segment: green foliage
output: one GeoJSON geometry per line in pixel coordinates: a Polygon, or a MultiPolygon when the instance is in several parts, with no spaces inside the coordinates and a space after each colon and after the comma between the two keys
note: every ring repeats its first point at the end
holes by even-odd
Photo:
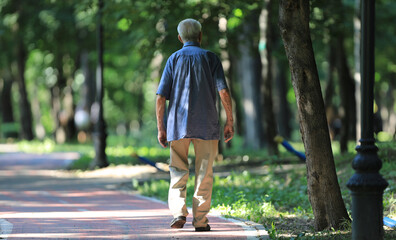
{"type": "Polygon", "coordinates": [[[141,186],[135,185],[138,189],[140,193],[144,193],[144,195],[151,197],[155,197],[163,201],[167,201],[168,197],[169,186],[169,182],[164,180],[158,180],[160,181],[146,182],[141,186]]]}
{"type": "MultiPolygon", "coordinates": [[[[136,143],[140,140],[131,138],[123,137],[109,136],[107,143],[106,154],[110,165],[119,165],[123,164],[128,165],[137,165],[144,164],[139,159],[134,156],[134,154],[145,157],[156,162],[166,162],[169,155],[169,149],[164,149],[157,145],[154,147],[147,147],[144,145],[144,141],[139,144],[136,143]]],[[[81,154],[81,158],[73,162],[68,168],[72,170],[88,170],[91,162],[95,155],[94,149],[92,143],[81,144],[77,143],[57,144],[51,139],[47,138],[42,141],[34,140],[36,141],[21,141],[17,143],[20,151],[25,152],[41,154],[55,152],[77,152],[81,154]]]]}
{"type": "Polygon", "coordinates": [[[20,129],[20,127],[19,123],[14,122],[8,123],[1,123],[0,121],[0,136],[5,136],[10,133],[18,133],[20,129]]]}
{"type": "MultiPolygon", "coordinates": [[[[351,222],[344,222],[344,230],[340,231],[328,230],[320,232],[315,232],[312,226],[313,216],[312,210],[308,200],[307,191],[307,184],[304,165],[288,165],[270,166],[261,174],[253,174],[248,171],[234,172],[224,178],[214,176],[214,182],[212,200],[212,210],[220,213],[225,216],[246,219],[260,223],[266,227],[271,239],[351,239],[351,222]]],[[[383,143],[378,143],[379,151],[378,155],[384,161],[381,173],[391,185],[385,190],[383,198],[384,216],[396,218],[396,197],[395,190],[396,183],[395,164],[393,160],[396,159],[396,141],[383,143]]],[[[350,147],[350,152],[344,155],[336,154],[335,158],[337,171],[341,189],[348,211],[351,211],[351,201],[349,191],[346,187],[346,183],[354,172],[351,166],[352,160],[356,154],[350,147]]],[[[140,193],[167,201],[169,182],[161,180],[146,182],[142,185],[135,184],[140,193]]],[[[194,178],[190,178],[187,185],[187,205],[191,206],[194,178]]],[[[385,231],[385,239],[394,239],[395,231],[385,231]]]]}
{"type": "Polygon", "coordinates": [[[277,236],[278,234],[274,223],[272,221],[271,226],[268,230],[267,229],[269,236],[269,238],[272,239],[277,239],[277,236]]]}
{"type": "MultiPolygon", "coordinates": [[[[254,174],[248,171],[238,172],[232,172],[229,176],[222,178],[218,176],[214,176],[214,182],[212,202],[212,210],[226,216],[246,219],[263,224],[267,229],[272,239],[350,239],[350,233],[351,227],[350,222],[344,222],[344,231],[335,231],[329,230],[321,232],[315,232],[311,226],[313,217],[312,210],[308,200],[307,191],[306,171],[304,164],[297,162],[284,165],[276,160],[272,162],[264,162],[262,173],[254,174]]],[[[108,139],[108,147],[106,151],[111,165],[126,164],[141,164],[138,159],[131,157],[131,153],[137,153],[152,160],[165,162],[170,150],[157,147],[145,147],[146,142],[131,138],[111,136],[108,139]]],[[[396,214],[396,162],[396,141],[377,143],[379,150],[378,155],[383,162],[381,173],[389,183],[389,187],[385,191],[383,196],[384,216],[395,218],[396,214]]],[[[87,170],[94,155],[92,144],[55,144],[53,140],[46,139],[42,141],[23,141],[17,144],[21,150],[27,152],[45,153],[57,151],[79,151],[83,156],[72,164],[69,169],[78,170],[87,170]]],[[[349,153],[341,155],[334,144],[335,154],[335,161],[341,190],[347,209],[351,210],[351,200],[349,191],[346,187],[346,183],[354,172],[350,164],[356,153],[351,146],[349,153]]],[[[140,184],[134,178],[131,185],[143,195],[155,197],[167,202],[169,182],[164,180],[144,182],[140,184]]],[[[228,156],[229,166],[242,165],[248,166],[251,160],[243,161],[244,157],[250,159],[254,156],[261,159],[268,158],[264,152],[250,153],[240,156],[232,155],[228,156]]],[[[194,176],[188,180],[187,189],[187,205],[192,207],[192,196],[194,189],[194,176]]],[[[393,239],[395,235],[394,231],[386,231],[385,239],[393,239]]],[[[292,143],[295,147],[301,150],[302,143],[292,143]]],[[[217,166],[227,167],[226,163],[216,163],[217,166]]],[[[238,151],[232,150],[233,155],[238,151]]]]}
{"type": "MultiPolygon", "coordinates": [[[[237,1],[212,0],[166,1],[157,0],[143,1],[118,0],[110,2],[104,1],[103,18],[105,40],[105,67],[104,71],[105,81],[104,113],[108,128],[112,134],[123,127],[127,133],[155,124],[154,109],[155,90],[161,74],[161,70],[168,56],[182,46],[177,39],[176,27],[180,20],[190,17],[198,19],[203,25],[203,47],[219,54],[223,51],[236,54],[235,47],[243,24],[250,20],[251,13],[258,13],[265,7],[265,1],[257,0],[237,1]],[[226,23],[227,29],[219,30],[220,19],[226,23]]],[[[25,74],[28,96],[34,106],[34,126],[42,126],[45,133],[37,138],[52,137],[58,126],[51,91],[57,86],[62,94],[66,87],[72,87],[74,106],[79,105],[83,98],[81,90],[84,82],[90,81],[95,74],[96,54],[97,1],[80,0],[58,1],[39,0],[35,1],[18,1],[2,0],[0,4],[0,37],[1,41],[0,72],[0,83],[11,66],[15,66],[17,40],[20,39],[27,52],[26,70],[25,74]],[[82,69],[81,53],[88,53],[88,63],[91,77],[84,76],[86,69],[82,69]]],[[[354,1],[347,0],[328,4],[323,1],[311,1],[311,33],[320,76],[324,87],[328,69],[328,44],[333,33],[344,33],[348,62],[353,63],[353,27],[354,1]]],[[[394,85],[391,80],[395,78],[396,66],[391,54],[396,38],[391,24],[384,24],[394,19],[394,2],[387,0],[376,2],[377,11],[382,13],[377,16],[376,53],[376,81],[375,90],[383,114],[388,116],[395,111],[394,100],[394,85]]],[[[272,52],[278,62],[285,59],[284,49],[278,35],[272,52]]],[[[290,106],[295,106],[295,97],[291,84],[287,84],[287,98],[290,106]]],[[[298,122],[296,116],[292,122],[295,133],[292,139],[298,139],[298,122]]],[[[17,106],[20,95],[13,87],[13,105],[17,106]]],[[[276,25],[278,9],[275,3],[272,22],[276,25]]],[[[14,107],[14,118],[19,119],[19,107],[14,107]]],[[[235,100],[240,99],[241,92],[235,89],[235,100]]],[[[238,86],[239,79],[231,77],[234,86],[238,86]]],[[[242,108],[238,102],[237,107],[242,108]]]]}
{"type": "Polygon", "coordinates": [[[54,140],[49,138],[47,138],[41,141],[37,140],[31,141],[21,141],[17,143],[18,147],[19,150],[23,152],[32,153],[37,153],[39,154],[55,152],[78,152],[82,154],[89,154],[93,153],[93,148],[92,144],[88,143],[86,144],[76,143],[60,144],[56,144],[54,140]]]}
{"type": "MultiPolygon", "coordinates": [[[[250,174],[247,170],[242,173],[233,173],[226,178],[214,177],[214,183],[212,201],[212,209],[226,216],[248,219],[249,220],[266,224],[271,224],[270,220],[283,215],[295,214],[302,217],[307,215],[312,217],[312,211],[307,198],[306,191],[306,182],[303,169],[298,173],[287,174],[275,172],[273,168],[268,175],[264,176],[250,174]]],[[[146,182],[141,186],[137,187],[140,193],[146,195],[156,197],[166,202],[169,182],[163,181],[154,181],[146,182]]],[[[192,196],[194,189],[194,176],[187,182],[187,205],[192,207],[192,196]]]]}
{"type": "Polygon", "coordinates": [[[18,147],[21,151],[25,152],[36,153],[46,153],[53,152],[55,148],[55,143],[53,140],[49,139],[45,139],[44,141],[20,141],[22,142],[18,143],[18,147]]]}
{"type": "Polygon", "coordinates": [[[87,155],[83,155],[77,160],[72,162],[68,167],[69,170],[73,170],[82,171],[90,169],[90,165],[93,158],[91,156],[87,155]]]}

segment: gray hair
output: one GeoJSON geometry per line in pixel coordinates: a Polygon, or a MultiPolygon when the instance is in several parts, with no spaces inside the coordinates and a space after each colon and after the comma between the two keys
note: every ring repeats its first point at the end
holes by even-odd
{"type": "Polygon", "coordinates": [[[201,24],[197,20],[193,19],[185,19],[178,24],[177,30],[183,42],[196,41],[197,41],[202,28],[201,24]]]}

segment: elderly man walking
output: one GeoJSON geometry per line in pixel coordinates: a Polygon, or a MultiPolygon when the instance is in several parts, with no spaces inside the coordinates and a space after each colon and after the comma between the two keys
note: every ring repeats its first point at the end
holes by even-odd
{"type": "Polygon", "coordinates": [[[193,225],[196,231],[210,231],[209,221],[206,216],[210,210],[213,182],[213,162],[218,153],[218,143],[220,136],[220,129],[218,115],[216,108],[217,91],[220,95],[221,101],[225,109],[227,119],[224,129],[224,135],[226,143],[233,138],[233,118],[231,100],[220,59],[213,53],[200,47],[202,37],[201,24],[193,19],[185,19],[179,23],[177,29],[179,34],[178,38],[184,47],[172,54],[167,61],[157,92],[156,111],[157,116],[158,140],[163,147],[167,147],[167,143],[170,142],[170,185],[168,201],[170,210],[174,217],[170,224],[171,228],[182,228],[186,222],[186,217],[188,213],[186,205],[186,186],[189,174],[188,152],[190,143],[193,143],[195,154],[195,188],[193,198],[193,225]],[[166,100],[169,100],[167,127],[164,122],[165,106],[166,100]]]}

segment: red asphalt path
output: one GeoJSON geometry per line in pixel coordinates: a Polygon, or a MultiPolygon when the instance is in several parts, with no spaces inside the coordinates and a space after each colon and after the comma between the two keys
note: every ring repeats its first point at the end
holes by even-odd
{"type": "Polygon", "coordinates": [[[0,239],[263,239],[267,237],[261,226],[250,223],[224,219],[216,216],[208,216],[213,231],[201,233],[194,232],[191,215],[187,219],[187,223],[183,229],[172,229],[168,226],[172,218],[166,204],[152,199],[114,189],[114,180],[108,179],[87,179],[55,176],[51,170],[65,166],[69,161],[77,156],[70,153],[43,155],[38,155],[15,153],[0,154],[0,239]]]}

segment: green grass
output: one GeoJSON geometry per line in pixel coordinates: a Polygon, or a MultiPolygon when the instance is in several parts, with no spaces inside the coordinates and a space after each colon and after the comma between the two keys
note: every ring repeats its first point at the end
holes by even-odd
{"type": "MultiPolygon", "coordinates": [[[[341,231],[328,230],[320,232],[313,231],[313,216],[312,209],[308,200],[307,191],[306,171],[304,165],[294,161],[291,167],[281,167],[273,157],[265,158],[263,153],[256,153],[255,158],[263,157],[262,161],[273,163],[266,166],[265,174],[254,175],[246,171],[239,173],[235,172],[225,178],[214,177],[214,182],[212,202],[212,209],[225,216],[250,220],[263,224],[269,233],[271,239],[351,239],[351,226],[350,222],[345,222],[345,230],[341,231]]],[[[383,197],[384,215],[396,219],[396,141],[386,143],[378,143],[379,150],[378,154],[383,163],[381,173],[389,183],[389,187],[385,191],[383,197]]],[[[351,166],[352,160],[356,154],[351,146],[351,151],[345,155],[335,154],[335,161],[342,194],[347,208],[350,214],[351,208],[351,199],[349,191],[345,185],[354,172],[351,166]]],[[[142,185],[135,185],[141,194],[158,198],[166,202],[169,185],[167,181],[156,181],[146,182],[142,185]]],[[[194,178],[190,178],[187,185],[187,205],[191,206],[194,178]]],[[[396,231],[387,229],[384,239],[396,239],[396,231]]],[[[229,157],[228,162],[234,164],[242,161],[235,156],[229,157]]]]}
{"type": "MultiPolygon", "coordinates": [[[[228,169],[237,166],[255,166],[260,165],[265,166],[262,174],[252,174],[247,171],[241,172],[234,172],[225,178],[214,177],[212,209],[226,216],[251,220],[263,224],[269,232],[271,239],[351,239],[351,223],[345,223],[345,231],[335,231],[329,230],[316,233],[313,228],[313,213],[307,197],[306,167],[295,156],[280,147],[280,156],[268,156],[267,150],[253,151],[243,148],[242,139],[237,137],[233,141],[232,148],[225,151],[223,161],[214,163],[216,167],[228,169]]],[[[158,162],[166,162],[169,157],[169,149],[163,149],[152,139],[148,140],[132,138],[109,136],[107,142],[106,152],[110,165],[126,164],[133,165],[142,163],[131,155],[135,153],[158,162]]],[[[396,141],[382,143],[376,143],[379,149],[378,155],[383,163],[381,173],[389,183],[389,187],[385,191],[383,197],[384,215],[396,219],[396,141]]],[[[43,141],[19,142],[18,146],[22,151],[39,153],[72,151],[81,153],[82,157],[73,163],[70,169],[87,170],[95,154],[92,143],[84,144],[56,144],[51,140],[47,139],[43,141]]],[[[354,173],[351,163],[356,154],[353,141],[349,145],[349,153],[341,155],[339,151],[339,144],[335,142],[333,148],[338,177],[344,201],[349,213],[351,208],[351,196],[345,184],[354,173]]],[[[132,185],[143,195],[155,197],[166,202],[169,185],[168,180],[146,182],[140,185],[137,181],[132,181],[132,185]]],[[[191,206],[194,178],[190,178],[187,185],[188,199],[187,205],[191,206]]],[[[396,231],[387,230],[384,239],[396,239],[396,231]]],[[[304,151],[303,143],[299,142],[290,142],[297,150],[304,151]]]]}
{"type": "MultiPolygon", "coordinates": [[[[106,154],[110,165],[118,165],[122,164],[129,165],[143,164],[136,158],[131,155],[136,154],[140,156],[144,156],[153,161],[160,162],[166,162],[169,157],[169,150],[161,148],[159,145],[152,147],[143,146],[137,147],[131,144],[135,141],[131,138],[126,138],[111,136],[109,136],[107,140],[106,154]]],[[[52,139],[46,139],[42,141],[35,140],[33,141],[22,141],[17,143],[20,151],[40,154],[54,152],[78,152],[81,154],[81,158],[73,162],[68,168],[72,170],[88,170],[91,162],[95,155],[93,143],[83,143],[85,144],[78,143],[56,144],[52,139]]]]}

